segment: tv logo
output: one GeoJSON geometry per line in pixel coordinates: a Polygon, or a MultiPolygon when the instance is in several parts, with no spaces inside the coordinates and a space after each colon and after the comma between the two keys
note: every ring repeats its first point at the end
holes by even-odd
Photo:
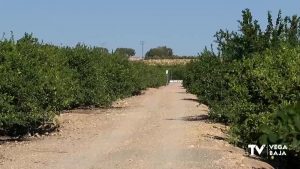
{"type": "Polygon", "coordinates": [[[286,156],[287,154],[287,152],[286,152],[288,149],[287,145],[276,144],[270,145],[262,145],[260,148],[259,146],[250,144],[251,145],[248,145],[249,150],[250,148],[250,155],[253,156],[255,155],[255,151],[259,154],[257,155],[261,155],[264,150],[267,149],[266,152],[267,155],[272,157],[277,156],[286,156]]]}
{"type": "Polygon", "coordinates": [[[263,145],[260,147],[256,145],[250,145],[252,144],[248,145],[248,147],[250,150],[250,155],[253,156],[255,155],[255,149],[260,156],[261,154],[266,147],[266,145],[263,145]]]}

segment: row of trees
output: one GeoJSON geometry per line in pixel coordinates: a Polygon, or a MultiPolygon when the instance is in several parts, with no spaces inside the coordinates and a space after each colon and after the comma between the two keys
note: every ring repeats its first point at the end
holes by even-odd
{"type": "Polygon", "coordinates": [[[0,41],[0,135],[20,136],[30,132],[38,132],[44,129],[49,129],[48,123],[51,127],[54,115],[59,113],[62,110],[80,106],[90,106],[103,107],[110,106],[112,102],[117,99],[126,97],[137,94],[148,87],[157,87],[165,84],[165,71],[162,67],[148,65],[141,62],[131,62],[122,55],[116,54],[110,54],[102,48],[94,47],[90,47],[83,44],[79,44],[74,47],[61,47],[48,44],[40,43],[38,39],[29,34],[25,34],[25,36],[16,41],[13,38],[0,41]]]}
{"type": "MultiPolygon", "coordinates": [[[[173,55],[173,51],[172,49],[165,46],[160,46],[162,47],[153,48],[148,51],[145,56],[145,59],[167,59],[184,58],[191,58],[188,56],[177,56],[173,55]]],[[[124,56],[128,58],[132,56],[135,56],[136,53],[134,49],[130,48],[118,48],[112,53],[119,55],[124,56]]],[[[108,53],[108,49],[104,48],[98,48],[98,50],[103,52],[108,53]]]]}
{"type": "MultiPolygon", "coordinates": [[[[184,59],[195,58],[192,56],[182,56],[174,55],[172,49],[166,46],[158,46],[160,47],[152,48],[146,52],[145,57],[145,59],[184,59]]],[[[136,51],[134,49],[130,48],[116,48],[113,52],[112,50],[112,54],[116,54],[128,58],[136,55],[136,51]]],[[[107,48],[99,47],[95,47],[99,52],[106,53],[108,54],[109,52],[107,48]]]]}
{"type": "Polygon", "coordinates": [[[268,23],[265,30],[262,29],[257,20],[254,20],[249,9],[242,11],[242,19],[239,23],[239,32],[224,30],[218,31],[215,36],[218,47],[218,53],[206,49],[202,52],[198,59],[187,65],[184,85],[188,91],[197,95],[200,102],[206,104],[210,107],[209,116],[213,119],[230,125],[230,142],[246,148],[248,144],[284,144],[289,146],[289,153],[287,157],[279,158],[275,157],[277,164],[276,168],[293,168],[300,165],[299,153],[300,149],[300,113],[299,109],[300,93],[300,23],[299,17],[295,15],[291,17],[283,17],[280,10],[274,23],[271,12],[268,13],[268,23]]]}
{"type": "MultiPolygon", "coordinates": [[[[187,59],[192,58],[194,57],[188,56],[178,56],[173,54],[173,50],[172,49],[165,46],[158,46],[160,47],[152,48],[145,54],[145,59],[187,59]]],[[[125,56],[126,57],[130,57],[135,55],[136,54],[134,49],[128,48],[117,48],[114,53],[125,56]]]]}
{"type": "Polygon", "coordinates": [[[145,56],[145,59],[156,59],[171,58],[173,55],[173,51],[172,49],[165,46],[163,46],[161,47],[153,48],[148,51],[145,56]]]}
{"type": "Polygon", "coordinates": [[[135,55],[135,50],[130,48],[118,48],[115,50],[115,54],[122,55],[126,57],[130,57],[135,55]]]}
{"type": "MultiPolygon", "coordinates": [[[[145,54],[145,59],[186,59],[195,58],[192,56],[178,56],[173,54],[173,50],[172,49],[165,46],[158,46],[160,47],[152,48],[145,54]]],[[[130,48],[118,48],[112,53],[119,55],[124,56],[128,58],[134,56],[135,56],[136,53],[134,49],[130,48]]],[[[100,52],[101,51],[107,53],[108,53],[108,50],[105,48],[98,48],[100,52]]]]}

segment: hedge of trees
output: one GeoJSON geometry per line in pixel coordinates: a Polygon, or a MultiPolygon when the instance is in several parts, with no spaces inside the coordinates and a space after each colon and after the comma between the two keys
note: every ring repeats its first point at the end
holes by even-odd
{"type": "Polygon", "coordinates": [[[118,48],[115,50],[115,54],[122,55],[126,57],[134,56],[136,53],[134,49],[130,48],[118,48]]]}
{"type": "Polygon", "coordinates": [[[145,57],[145,59],[163,59],[172,58],[173,56],[173,51],[172,49],[165,46],[161,46],[159,47],[150,49],[146,54],[145,57]]]}
{"type": "Polygon", "coordinates": [[[206,49],[201,54],[197,60],[193,61],[187,65],[184,85],[188,91],[197,95],[200,102],[206,104],[210,107],[209,116],[213,119],[230,125],[230,141],[245,148],[250,144],[284,144],[289,146],[289,156],[275,159],[280,160],[284,160],[277,163],[277,168],[292,168],[300,165],[299,153],[300,149],[300,113],[299,109],[300,93],[300,30],[299,17],[295,15],[291,17],[282,17],[281,10],[274,22],[270,12],[268,14],[268,23],[265,31],[262,29],[257,20],[254,20],[250,11],[247,9],[242,12],[242,19],[239,23],[239,32],[232,32],[221,30],[215,34],[218,50],[217,54],[206,49]]]}
{"type": "Polygon", "coordinates": [[[40,43],[38,39],[29,34],[25,34],[25,36],[16,41],[13,39],[5,39],[0,42],[0,135],[18,136],[23,135],[29,132],[36,132],[44,125],[52,121],[54,116],[62,110],[82,106],[94,106],[101,107],[110,106],[112,102],[117,99],[126,97],[137,94],[148,87],[157,87],[165,84],[165,70],[156,66],[152,66],[137,62],[130,62],[126,57],[110,54],[101,48],[87,46],[83,44],[79,44],[75,47],[62,47],[48,44],[40,43]]]}

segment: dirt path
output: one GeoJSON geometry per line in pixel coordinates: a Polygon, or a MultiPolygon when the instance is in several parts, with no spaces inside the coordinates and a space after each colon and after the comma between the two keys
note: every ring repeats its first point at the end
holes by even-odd
{"type": "Polygon", "coordinates": [[[180,84],[173,84],[159,89],[150,89],[143,95],[130,98],[120,103],[126,108],[118,108],[106,110],[78,110],[63,114],[61,117],[62,128],[60,132],[53,135],[34,139],[28,142],[12,143],[7,143],[0,145],[0,168],[3,169],[77,169],[144,169],[187,169],[198,168],[202,169],[235,168],[271,168],[270,166],[262,162],[244,156],[244,151],[238,148],[233,147],[224,141],[225,135],[222,131],[226,128],[219,124],[210,124],[205,121],[207,109],[205,106],[201,106],[195,101],[196,97],[190,94],[187,94],[180,84]]]}

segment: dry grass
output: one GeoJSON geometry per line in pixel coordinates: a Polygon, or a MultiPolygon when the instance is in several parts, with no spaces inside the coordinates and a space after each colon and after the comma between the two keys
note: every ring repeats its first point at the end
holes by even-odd
{"type": "Polygon", "coordinates": [[[150,65],[183,65],[188,63],[192,60],[194,59],[152,59],[150,60],[144,60],[143,62],[150,65]]]}

